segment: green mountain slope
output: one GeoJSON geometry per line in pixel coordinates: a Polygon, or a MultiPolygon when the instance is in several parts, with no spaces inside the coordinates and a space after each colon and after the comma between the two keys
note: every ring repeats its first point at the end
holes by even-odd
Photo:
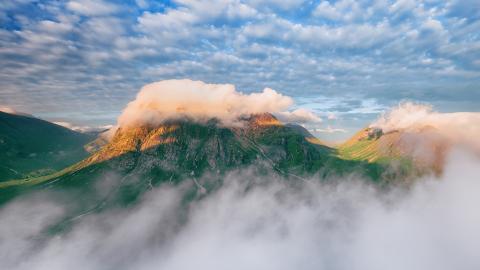
{"type": "Polygon", "coordinates": [[[109,177],[113,179],[111,184],[115,199],[110,198],[109,201],[120,201],[127,204],[136,200],[145,190],[165,182],[179,183],[186,179],[194,180],[199,190],[208,190],[216,185],[215,179],[219,180],[224,173],[243,168],[249,168],[253,165],[258,170],[268,172],[274,171],[283,176],[298,180],[316,173],[325,175],[347,173],[359,168],[367,175],[378,175],[379,167],[361,162],[342,160],[336,156],[335,150],[313,140],[311,134],[292,126],[282,124],[271,114],[261,114],[246,119],[243,127],[230,128],[219,126],[215,120],[202,124],[185,121],[176,121],[153,127],[144,126],[118,130],[112,140],[101,149],[82,161],[57,173],[41,177],[9,181],[1,184],[3,200],[10,198],[18,191],[33,188],[53,187],[74,190],[79,197],[75,200],[90,202],[97,202],[106,199],[102,196],[85,200],[94,195],[100,182],[109,177]],[[206,174],[212,181],[208,183],[203,182],[206,174]]]}
{"type": "Polygon", "coordinates": [[[338,147],[338,156],[343,159],[348,160],[364,161],[370,163],[376,163],[387,167],[394,168],[403,175],[409,175],[416,176],[427,173],[441,174],[444,164],[445,154],[450,147],[446,141],[442,139],[434,128],[426,126],[417,130],[394,130],[384,134],[382,130],[375,128],[366,128],[360,131],[346,142],[338,147]]]}
{"type": "Polygon", "coordinates": [[[394,132],[385,134],[380,130],[365,128],[356,133],[353,137],[338,147],[338,151],[341,158],[352,160],[362,160],[370,162],[387,161],[400,158],[403,156],[399,145],[399,141],[401,134],[400,132],[394,132]]]}
{"type": "Polygon", "coordinates": [[[43,174],[49,174],[55,171],[75,163],[89,155],[82,146],[94,138],[90,135],[82,134],[46,121],[31,117],[0,112],[0,182],[5,180],[23,178],[29,176],[33,177],[43,174]]]}

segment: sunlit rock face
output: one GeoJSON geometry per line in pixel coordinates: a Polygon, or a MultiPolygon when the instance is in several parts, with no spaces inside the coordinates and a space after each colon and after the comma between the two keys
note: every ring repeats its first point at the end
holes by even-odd
{"type": "Polygon", "coordinates": [[[263,162],[272,167],[281,167],[286,170],[294,169],[300,172],[317,169],[327,157],[327,147],[309,142],[306,137],[290,127],[286,126],[271,114],[264,113],[238,119],[240,124],[234,127],[227,127],[215,119],[202,123],[193,122],[188,119],[180,120],[172,120],[161,124],[130,127],[120,127],[109,143],[90,157],[76,166],[77,170],[96,164],[105,163],[111,167],[142,174],[154,171],[163,175],[200,175],[207,171],[218,173],[231,169],[263,162]],[[305,160],[311,160],[307,164],[310,168],[305,168],[305,160]],[[319,151],[319,147],[323,147],[323,152],[319,151]]]}

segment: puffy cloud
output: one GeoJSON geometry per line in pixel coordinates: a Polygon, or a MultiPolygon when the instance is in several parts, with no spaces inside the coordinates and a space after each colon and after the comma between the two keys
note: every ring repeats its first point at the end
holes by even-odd
{"type": "Polygon", "coordinates": [[[262,92],[246,94],[237,91],[234,85],[228,84],[208,84],[201,81],[185,80],[169,80],[152,83],[143,87],[137,95],[135,100],[129,103],[118,119],[119,126],[152,125],[158,124],[170,119],[188,118],[196,121],[203,122],[215,118],[225,125],[238,125],[240,117],[254,114],[267,112],[274,113],[287,109],[294,102],[291,98],[278,93],[270,88],[265,88],[262,92]]]}
{"type": "Polygon", "coordinates": [[[322,122],[322,119],[314,113],[312,111],[301,108],[292,111],[288,111],[276,113],[276,115],[279,119],[280,120],[284,122],[301,123],[318,123],[322,122]]]}
{"type": "Polygon", "coordinates": [[[202,24],[223,22],[221,24],[235,23],[237,20],[252,19],[257,15],[257,11],[253,8],[236,0],[230,0],[226,1],[220,0],[203,0],[199,1],[183,0],[178,0],[174,2],[180,7],[176,8],[170,8],[163,12],[145,12],[138,18],[139,26],[145,33],[175,39],[188,38],[191,42],[191,37],[195,35],[204,37],[218,34],[216,29],[202,27],[202,24]],[[212,10],[211,6],[217,7],[212,10]]]}
{"type": "Polygon", "coordinates": [[[389,11],[392,13],[402,13],[408,11],[412,11],[416,6],[416,4],[414,0],[397,0],[396,2],[392,4],[389,8],[389,11]]]}
{"type": "Polygon", "coordinates": [[[476,112],[468,112],[442,113],[434,111],[431,106],[407,102],[402,104],[383,115],[376,121],[369,126],[373,128],[380,128],[385,133],[400,131],[402,135],[401,140],[404,150],[412,154],[420,160],[427,162],[442,162],[438,158],[439,154],[445,154],[445,151],[450,151],[454,146],[468,149],[480,154],[480,141],[478,138],[480,135],[480,113],[476,112]]]}
{"type": "Polygon", "coordinates": [[[73,11],[82,15],[92,16],[101,15],[105,15],[113,13],[119,10],[117,6],[113,4],[106,2],[102,0],[75,0],[67,2],[67,8],[73,11]]]}
{"type": "Polygon", "coordinates": [[[315,9],[313,13],[316,17],[317,16],[333,20],[337,20],[337,19],[341,18],[341,13],[339,13],[333,5],[331,5],[329,1],[322,1],[315,9]]]}

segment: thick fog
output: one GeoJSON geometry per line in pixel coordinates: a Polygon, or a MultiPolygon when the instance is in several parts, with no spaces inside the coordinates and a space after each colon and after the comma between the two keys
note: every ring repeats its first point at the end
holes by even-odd
{"type": "Polygon", "coordinates": [[[137,206],[127,209],[114,209],[78,218],[72,228],[62,233],[53,233],[46,230],[53,224],[58,223],[69,210],[68,196],[52,193],[42,193],[18,199],[0,209],[0,269],[70,269],[276,269],[400,269],[480,269],[480,178],[480,159],[463,152],[453,151],[441,178],[428,177],[420,179],[410,188],[383,190],[353,176],[343,179],[331,179],[326,183],[313,179],[293,185],[287,185],[288,181],[272,176],[257,176],[251,169],[227,175],[224,186],[214,192],[187,205],[183,199],[186,191],[196,185],[190,180],[179,186],[164,185],[148,192],[137,206]]]}

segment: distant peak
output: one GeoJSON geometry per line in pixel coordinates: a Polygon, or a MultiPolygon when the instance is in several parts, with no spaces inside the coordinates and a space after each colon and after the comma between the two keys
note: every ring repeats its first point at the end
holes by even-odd
{"type": "Polygon", "coordinates": [[[270,113],[262,113],[260,114],[252,114],[248,119],[248,121],[250,125],[263,126],[281,126],[284,124],[278,120],[275,116],[270,113]]]}

